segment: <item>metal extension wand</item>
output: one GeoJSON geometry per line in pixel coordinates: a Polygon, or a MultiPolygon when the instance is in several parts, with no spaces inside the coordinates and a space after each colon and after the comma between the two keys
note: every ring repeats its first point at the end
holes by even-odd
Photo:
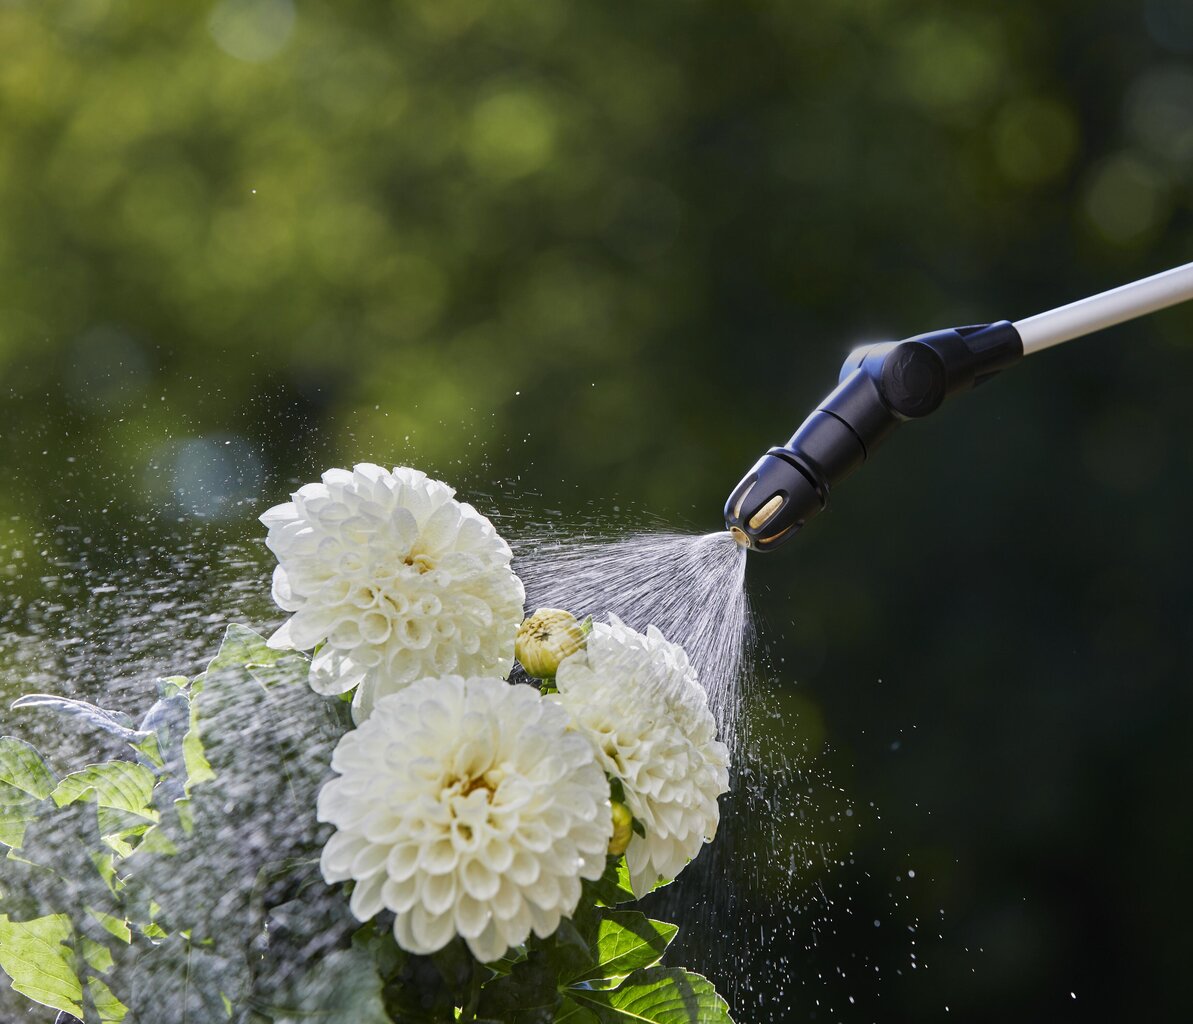
{"type": "Polygon", "coordinates": [[[901,341],[876,344],[854,350],[844,362],[836,389],[822,401],[784,446],[770,449],[743,478],[725,503],[725,524],[739,544],[755,550],[768,551],[785,542],[829,502],[832,489],[863,463],[899,423],[931,414],[950,396],[979,385],[1024,356],[1179,303],[1193,299],[1193,267],[1193,262],[1022,320],[940,330],[901,341]]]}

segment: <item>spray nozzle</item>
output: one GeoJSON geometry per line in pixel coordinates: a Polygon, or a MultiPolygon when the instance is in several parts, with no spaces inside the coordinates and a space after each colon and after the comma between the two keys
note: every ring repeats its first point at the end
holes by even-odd
{"type": "Polygon", "coordinates": [[[742,479],[725,504],[725,524],[739,544],[761,552],[775,548],[795,534],[808,520],[827,505],[833,488],[861,465],[901,421],[924,417],[939,407],[947,396],[973,387],[1016,361],[1023,353],[1021,338],[1010,322],[1002,321],[993,324],[947,329],[900,341],[867,346],[853,351],[843,364],[837,388],[822,401],[784,446],[771,448],[742,479]]]}

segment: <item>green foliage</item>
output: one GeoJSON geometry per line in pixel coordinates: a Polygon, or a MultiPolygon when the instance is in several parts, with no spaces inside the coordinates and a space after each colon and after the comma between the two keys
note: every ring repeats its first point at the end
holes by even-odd
{"type": "MultiPolygon", "coordinates": [[[[551,1024],[558,1021],[586,1024],[637,1020],[671,1024],[714,1024],[731,1021],[727,1006],[705,978],[683,971],[656,967],[678,930],[676,926],[650,919],[638,911],[621,911],[582,904],[571,921],[566,921],[548,940],[530,939],[523,957],[482,987],[476,1019],[495,1019],[515,1024],[551,1024]]],[[[611,858],[607,875],[614,879],[624,870],[624,858],[611,858]]],[[[594,897],[598,886],[585,889],[587,896],[594,897]]]]}
{"type": "Polygon", "coordinates": [[[35,749],[23,741],[14,737],[0,737],[0,845],[18,849],[22,846],[26,828],[41,812],[57,782],[53,773],[45,764],[35,749]]]}
{"type": "MultiPolygon", "coordinates": [[[[253,631],[234,625],[206,671],[194,680],[172,678],[159,683],[159,699],[136,726],[124,715],[80,702],[40,695],[17,702],[25,710],[59,712],[129,743],[130,759],[92,763],[58,780],[31,746],[13,737],[0,738],[0,842],[8,849],[0,887],[0,964],[18,992],[92,1023],[122,1020],[127,1008],[157,1022],[228,1019],[256,1001],[276,1009],[279,1021],[289,1012],[273,998],[286,995],[290,979],[273,969],[311,935],[285,935],[276,914],[316,880],[321,833],[313,815],[317,790],[330,762],[331,749],[346,727],[345,708],[312,695],[305,684],[306,659],[271,651],[253,631]],[[266,955],[249,956],[254,941],[277,934],[266,955]]],[[[292,1005],[321,1010],[332,1019],[347,1006],[353,1019],[369,1020],[359,996],[369,985],[330,983],[348,974],[360,982],[363,960],[358,951],[351,962],[332,954],[337,973],[312,973],[292,1005]]],[[[341,897],[319,908],[319,925],[334,941],[354,928],[341,897]]],[[[294,919],[310,927],[312,917],[297,914],[294,919]]]]}
{"type": "Polygon", "coordinates": [[[150,806],[155,784],[154,772],[142,765],[126,761],[113,761],[89,766],[62,779],[50,796],[59,807],[78,801],[94,799],[100,808],[111,808],[156,821],[159,814],[150,806]]]}
{"type": "Polygon", "coordinates": [[[56,914],[21,922],[13,922],[5,915],[0,915],[0,966],[11,979],[13,988],[35,1001],[82,1017],[82,986],[76,974],[75,955],[69,945],[74,931],[70,917],[64,914],[56,914]]]}
{"type": "Polygon", "coordinates": [[[14,737],[0,737],[0,782],[38,800],[48,797],[55,786],[56,778],[32,746],[14,737]]]}
{"type": "Polygon", "coordinates": [[[578,990],[571,995],[578,1004],[591,1009],[601,1024],[629,1024],[633,1022],[655,1024],[713,1024],[730,1021],[727,1004],[715,991],[711,983],[700,975],[678,969],[650,968],[633,973],[621,986],[613,990],[578,990]]]}
{"type": "Polygon", "coordinates": [[[678,930],[677,926],[648,919],[638,912],[608,912],[599,923],[595,946],[597,958],[593,968],[571,980],[576,982],[621,978],[636,970],[656,964],[678,930]]]}
{"type": "Polygon", "coordinates": [[[59,712],[128,742],[131,759],[96,762],[57,779],[34,748],[14,737],[0,739],[0,841],[9,848],[0,893],[0,966],[26,997],[96,1024],[125,1020],[172,1024],[227,1021],[440,1024],[459,1020],[511,1024],[600,1024],[605,1021],[729,1021],[723,1005],[704,978],[656,967],[677,929],[633,910],[613,909],[634,899],[624,857],[609,857],[601,880],[585,884],[580,907],[551,937],[532,939],[490,966],[477,963],[459,938],[431,957],[409,955],[397,947],[391,928],[374,921],[361,928],[352,920],[342,888],[324,885],[316,864],[327,831],[314,820],[317,791],[328,771],[333,747],[349,724],[347,704],[317,697],[306,687],[307,659],[272,649],[253,631],[233,625],[206,670],[193,680],[174,678],[159,683],[159,699],[135,727],[115,712],[44,696],[21,702],[24,709],[59,712]]]}

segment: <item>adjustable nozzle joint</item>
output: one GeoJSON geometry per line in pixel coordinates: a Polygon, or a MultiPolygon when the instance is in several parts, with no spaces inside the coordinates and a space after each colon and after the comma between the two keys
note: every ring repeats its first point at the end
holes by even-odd
{"type": "Polygon", "coordinates": [[[725,521],[740,543],[744,537],[752,549],[768,550],[786,541],[829,502],[831,490],[862,464],[902,421],[921,418],[936,410],[946,398],[982,383],[1023,356],[1021,339],[1009,321],[943,330],[900,341],[867,346],[853,351],[843,364],[837,388],[825,398],[784,446],[773,448],[745,475],[725,505],[725,521]]]}

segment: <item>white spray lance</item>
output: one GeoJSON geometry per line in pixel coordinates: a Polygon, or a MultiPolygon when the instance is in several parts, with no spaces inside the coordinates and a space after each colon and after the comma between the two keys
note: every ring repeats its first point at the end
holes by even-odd
{"type": "Polygon", "coordinates": [[[1182,302],[1193,299],[1193,267],[1190,263],[1019,321],[953,328],[854,350],[844,362],[837,388],[825,398],[784,446],[770,449],[736,486],[725,506],[725,524],[739,544],[760,551],[772,550],[795,534],[805,523],[828,504],[832,488],[860,466],[901,422],[921,418],[936,410],[948,396],[973,388],[1027,355],[1182,302]]]}

